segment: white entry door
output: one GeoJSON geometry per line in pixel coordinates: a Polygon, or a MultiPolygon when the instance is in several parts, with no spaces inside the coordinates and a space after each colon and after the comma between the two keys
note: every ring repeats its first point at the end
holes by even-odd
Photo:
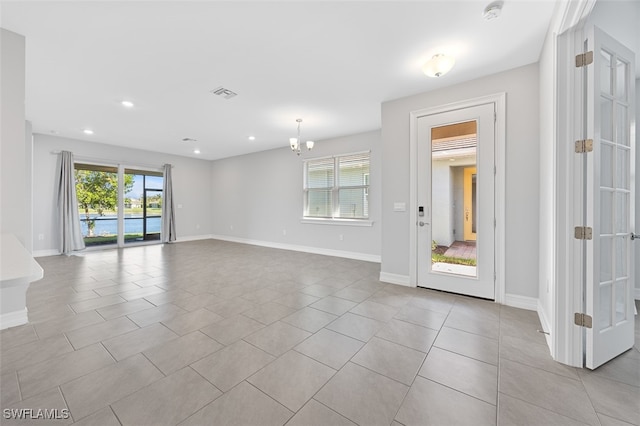
{"type": "Polygon", "coordinates": [[[587,79],[586,126],[587,138],[593,138],[593,152],[585,154],[586,158],[585,184],[586,188],[586,224],[593,228],[593,240],[586,240],[585,290],[586,314],[592,317],[592,328],[586,328],[585,366],[594,369],[632,347],[634,343],[634,304],[633,297],[634,275],[633,246],[640,243],[632,237],[636,230],[634,226],[635,128],[634,101],[635,87],[634,53],[597,28],[592,28],[587,39],[588,50],[593,52],[593,64],[586,67],[587,79]]]}
{"type": "Polygon", "coordinates": [[[417,121],[417,257],[417,286],[490,299],[495,299],[495,107],[494,102],[481,105],[419,117],[417,121]]]}

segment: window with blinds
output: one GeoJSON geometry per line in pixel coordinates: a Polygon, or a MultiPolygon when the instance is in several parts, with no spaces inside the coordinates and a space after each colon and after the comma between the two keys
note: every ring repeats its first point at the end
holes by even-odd
{"type": "Polygon", "coordinates": [[[306,160],[304,166],[305,173],[304,192],[304,217],[309,218],[344,219],[369,219],[369,205],[368,201],[369,189],[369,180],[370,156],[368,152],[347,155],[306,160]]]}

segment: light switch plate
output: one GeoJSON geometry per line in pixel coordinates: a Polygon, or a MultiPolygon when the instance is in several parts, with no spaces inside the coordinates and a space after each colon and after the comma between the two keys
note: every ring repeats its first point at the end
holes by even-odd
{"type": "Polygon", "coordinates": [[[406,211],[406,203],[402,202],[394,202],[394,211],[398,212],[402,212],[406,211]]]}

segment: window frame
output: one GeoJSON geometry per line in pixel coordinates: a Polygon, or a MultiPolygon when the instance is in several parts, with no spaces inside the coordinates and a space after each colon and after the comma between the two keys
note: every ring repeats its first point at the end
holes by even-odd
{"type": "Polygon", "coordinates": [[[371,151],[367,150],[336,155],[303,159],[303,210],[301,223],[310,224],[331,224],[355,226],[372,226],[373,222],[370,217],[369,197],[370,191],[370,183],[371,151]],[[368,156],[369,170],[364,185],[354,185],[340,186],[340,165],[341,159],[364,154],[368,156]],[[363,204],[363,212],[367,212],[367,217],[359,218],[352,218],[340,217],[340,190],[347,190],[349,189],[363,189],[364,196],[366,200],[366,208],[363,204]],[[331,187],[313,188],[309,188],[308,165],[314,161],[332,159],[333,165],[333,182],[331,187]],[[312,191],[326,191],[330,191],[331,197],[331,217],[317,217],[308,215],[309,207],[309,193],[312,191]]]}

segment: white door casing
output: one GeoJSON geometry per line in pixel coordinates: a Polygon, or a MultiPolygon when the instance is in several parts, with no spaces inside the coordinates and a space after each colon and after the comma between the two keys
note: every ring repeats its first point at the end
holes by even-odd
{"type": "Polygon", "coordinates": [[[585,224],[593,228],[593,240],[585,240],[584,289],[585,313],[592,317],[592,328],[585,328],[585,366],[594,369],[632,347],[634,343],[634,245],[640,245],[639,240],[633,241],[630,235],[637,230],[634,226],[635,164],[635,60],[634,53],[593,25],[588,31],[586,43],[589,51],[593,51],[593,63],[586,67],[586,109],[585,124],[586,138],[593,138],[593,153],[583,154],[585,169],[583,184],[585,188],[584,212],[585,224]]]}
{"type": "Polygon", "coordinates": [[[480,105],[422,116],[417,119],[417,206],[423,208],[423,217],[418,211],[417,230],[417,285],[419,286],[490,299],[495,299],[495,201],[495,103],[488,103],[480,105]],[[477,124],[477,149],[476,147],[478,205],[477,224],[477,267],[473,276],[435,271],[431,263],[431,243],[434,239],[434,226],[449,226],[449,222],[444,223],[434,221],[434,201],[432,196],[436,188],[435,176],[432,167],[432,151],[431,128],[460,123],[475,120],[477,124]]]}

